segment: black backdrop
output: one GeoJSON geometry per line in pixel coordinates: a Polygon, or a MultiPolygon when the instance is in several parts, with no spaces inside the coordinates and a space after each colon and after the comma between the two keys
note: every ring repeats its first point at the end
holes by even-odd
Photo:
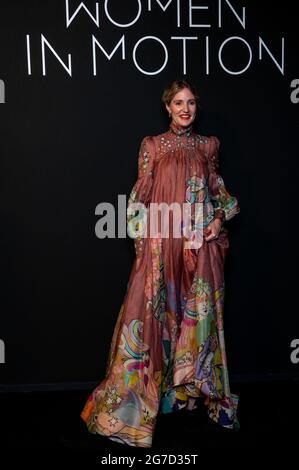
{"type": "MultiPolygon", "coordinates": [[[[1,206],[1,304],[0,337],[5,356],[0,365],[1,389],[84,387],[102,378],[115,322],[125,291],[134,255],[133,242],[129,237],[97,239],[95,207],[102,202],[111,202],[117,208],[118,195],[128,195],[137,177],[137,157],[141,139],[146,135],[157,134],[167,129],[168,121],[160,102],[161,91],[169,81],[176,77],[189,79],[199,88],[201,105],[195,128],[203,135],[217,135],[221,142],[221,171],[229,191],[238,197],[241,213],[226,224],[230,233],[230,250],[226,265],[225,331],[230,375],[237,380],[298,375],[298,364],[291,361],[291,341],[299,337],[296,276],[291,276],[292,268],[298,265],[294,221],[297,217],[298,125],[298,58],[293,1],[275,5],[270,1],[220,1],[222,25],[218,25],[219,1],[191,2],[192,7],[202,5],[209,9],[192,9],[193,26],[189,25],[189,0],[171,1],[164,12],[167,1],[99,1],[99,27],[96,23],[96,1],[83,1],[93,18],[82,7],[67,27],[65,0],[15,1],[2,0],[0,10],[0,76],[3,102],[0,106],[1,206]],[[96,75],[93,66],[93,38],[110,54],[122,38],[126,58],[120,47],[110,59],[95,45],[96,75]],[[171,37],[198,37],[186,42],[186,69],[184,74],[183,41],[171,37]],[[131,23],[136,17],[139,3],[142,8],[140,16],[131,26],[121,27],[113,23],[131,23]],[[246,15],[245,29],[231,8],[241,15],[244,6],[246,15]],[[206,48],[209,44],[209,74],[206,68],[206,48]],[[72,73],[67,72],[69,53],[72,57],[72,73]],[[159,73],[167,48],[168,61],[159,73]],[[222,45],[221,56],[224,67],[220,65],[218,53],[222,45]],[[46,71],[43,75],[43,46],[46,71]],[[136,61],[132,56],[136,45],[136,61]],[[210,24],[210,28],[195,25],[210,24]],[[259,59],[259,40],[262,54],[259,59]]],[[[81,2],[69,0],[69,17],[74,14],[81,2]]]]}

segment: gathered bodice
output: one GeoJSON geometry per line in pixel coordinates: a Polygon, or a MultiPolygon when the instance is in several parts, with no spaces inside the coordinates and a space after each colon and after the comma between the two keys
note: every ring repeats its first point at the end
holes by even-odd
{"type": "Polygon", "coordinates": [[[169,130],[159,135],[155,136],[156,144],[156,149],[157,153],[155,161],[158,162],[165,154],[169,153],[173,153],[180,150],[187,151],[191,159],[195,152],[199,158],[201,153],[201,160],[206,160],[205,158],[208,154],[208,145],[209,141],[207,137],[202,136],[192,131],[192,126],[185,128],[180,127],[178,130],[173,122],[170,125],[169,130]]]}
{"type": "Polygon", "coordinates": [[[168,130],[161,134],[152,137],[155,143],[155,160],[153,172],[153,180],[150,201],[158,203],[165,203],[170,206],[173,203],[179,203],[182,208],[184,204],[193,206],[191,210],[195,210],[195,202],[202,204],[203,226],[207,226],[214,216],[213,206],[209,196],[208,181],[209,172],[207,159],[209,143],[209,138],[202,136],[192,131],[192,126],[186,127],[178,127],[172,122],[168,130]]]}

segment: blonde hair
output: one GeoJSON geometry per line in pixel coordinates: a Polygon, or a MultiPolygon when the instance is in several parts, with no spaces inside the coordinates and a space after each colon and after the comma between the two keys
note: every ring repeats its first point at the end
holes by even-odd
{"type": "Polygon", "coordinates": [[[165,106],[166,105],[170,105],[171,102],[174,96],[180,91],[185,88],[187,88],[192,92],[197,103],[198,105],[199,97],[196,88],[189,82],[186,80],[174,80],[165,88],[161,99],[165,106]]]}

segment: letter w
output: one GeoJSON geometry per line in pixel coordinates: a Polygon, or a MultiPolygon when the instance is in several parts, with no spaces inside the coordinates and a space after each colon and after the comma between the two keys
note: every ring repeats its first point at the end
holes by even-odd
{"type": "Polygon", "coordinates": [[[95,18],[87,8],[83,2],[82,1],[76,10],[70,18],[69,9],[69,0],[65,0],[66,12],[66,23],[67,29],[71,23],[81,9],[82,8],[83,8],[98,27],[99,27],[99,5],[97,1],[96,3],[96,14],[95,18]]]}

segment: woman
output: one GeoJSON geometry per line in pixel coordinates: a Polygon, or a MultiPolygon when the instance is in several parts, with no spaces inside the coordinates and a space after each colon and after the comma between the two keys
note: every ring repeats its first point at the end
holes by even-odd
{"type": "Polygon", "coordinates": [[[240,211],[237,199],[229,194],[218,171],[218,156],[219,140],[215,137],[205,137],[193,132],[192,126],[197,110],[197,94],[190,82],[176,80],[164,91],[162,99],[171,119],[169,130],[159,135],[144,138],[141,144],[138,161],[138,178],[129,197],[127,212],[129,231],[137,227],[138,236],[134,239],[136,255],[127,287],[127,291],[117,319],[108,360],[105,378],[92,393],[81,414],[90,432],[104,435],[115,441],[138,447],[151,447],[153,434],[158,414],[197,407],[198,399],[203,398],[210,418],[226,428],[238,428],[237,410],[238,396],[230,393],[222,320],[224,297],[224,260],[229,245],[227,228],[223,224],[240,211]],[[149,210],[155,204],[165,203],[168,208],[174,203],[182,211],[170,211],[158,218],[158,226],[149,210]],[[169,222],[167,237],[163,231],[166,218],[169,222]],[[149,228],[158,228],[151,232],[149,228]]]}

